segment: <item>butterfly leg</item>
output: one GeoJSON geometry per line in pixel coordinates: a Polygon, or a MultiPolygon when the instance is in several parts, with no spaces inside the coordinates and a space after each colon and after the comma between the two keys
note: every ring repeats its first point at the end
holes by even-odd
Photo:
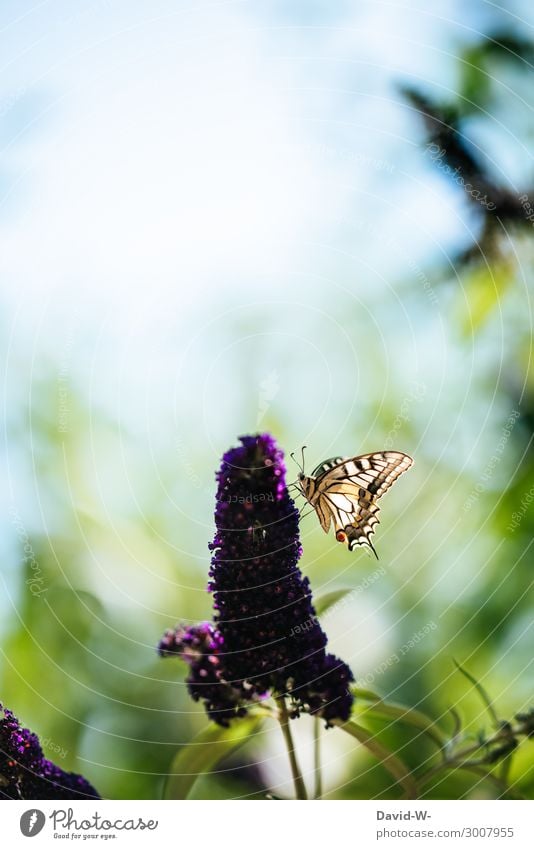
{"type": "Polygon", "coordinates": [[[309,511],[305,513],[304,511],[307,505],[303,505],[299,512],[299,521],[308,516],[316,512],[314,508],[311,508],[309,511]]]}
{"type": "Polygon", "coordinates": [[[378,562],[379,559],[375,549],[371,541],[369,539],[368,541],[368,545],[371,550],[375,556],[378,562]]]}

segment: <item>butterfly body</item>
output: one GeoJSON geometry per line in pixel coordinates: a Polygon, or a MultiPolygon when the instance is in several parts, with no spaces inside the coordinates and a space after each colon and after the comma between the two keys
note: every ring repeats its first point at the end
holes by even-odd
{"type": "Polygon", "coordinates": [[[377,499],[386,492],[399,476],[413,464],[412,458],[398,451],[384,451],[347,458],[338,457],[322,462],[309,476],[301,472],[297,485],[306,499],[315,510],[322,528],[327,534],[333,524],[337,541],[347,545],[351,551],[358,546],[367,546],[376,554],[370,538],[379,522],[377,499]]]}

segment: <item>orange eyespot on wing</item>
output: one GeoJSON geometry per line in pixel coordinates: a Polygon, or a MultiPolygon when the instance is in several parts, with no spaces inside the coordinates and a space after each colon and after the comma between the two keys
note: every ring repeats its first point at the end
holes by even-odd
{"type": "Polygon", "coordinates": [[[347,537],[344,531],[340,530],[339,529],[336,533],[336,538],[338,542],[342,543],[346,543],[347,541],[347,537]]]}

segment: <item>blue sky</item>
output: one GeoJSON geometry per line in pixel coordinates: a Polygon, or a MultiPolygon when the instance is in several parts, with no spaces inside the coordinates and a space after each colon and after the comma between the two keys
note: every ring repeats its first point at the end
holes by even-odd
{"type": "Polygon", "coordinates": [[[421,12],[414,30],[414,14],[399,4],[313,4],[302,23],[296,3],[290,16],[281,4],[243,3],[149,4],[113,2],[84,3],[3,4],[2,135],[4,146],[2,183],[3,269],[19,278],[15,288],[50,287],[50,277],[72,289],[72,275],[90,276],[92,291],[120,290],[125,277],[149,275],[166,296],[175,287],[176,276],[186,274],[198,291],[218,287],[221,269],[237,280],[260,268],[277,268],[298,258],[304,243],[329,237],[330,223],[365,206],[367,221],[380,214],[381,227],[403,229],[401,240],[410,237],[418,254],[438,233],[443,240],[443,218],[428,203],[428,192],[438,191],[454,205],[445,185],[431,177],[421,186],[421,175],[430,171],[414,150],[414,128],[408,112],[400,107],[391,82],[401,74],[434,75],[442,86],[455,84],[447,51],[447,23],[421,12]],[[373,165],[374,160],[390,162],[397,172],[393,181],[373,165]],[[409,195],[397,195],[403,168],[413,185],[409,195]],[[412,226],[424,204],[426,233],[412,226]]]}

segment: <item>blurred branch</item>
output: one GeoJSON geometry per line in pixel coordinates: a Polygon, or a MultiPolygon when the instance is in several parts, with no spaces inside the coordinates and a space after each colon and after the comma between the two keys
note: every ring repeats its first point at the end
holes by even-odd
{"type": "Polygon", "coordinates": [[[513,754],[519,745],[522,738],[534,738],[534,709],[516,715],[514,723],[499,719],[488,693],[476,679],[455,661],[456,668],[467,678],[477,691],[491,715],[496,731],[488,738],[481,731],[476,742],[468,742],[462,732],[461,718],[455,707],[451,708],[454,724],[452,734],[448,736],[423,712],[396,704],[388,703],[372,690],[355,687],[351,688],[352,693],[361,701],[370,702],[360,712],[360,716],[378,716],[400,721],[426,734],[439,748],[442,760],[419,775],[407,774],[407,769],[401,760],[382,746],[370,732],[352,720],[348,723],[335,723],[358,739],[373,753],[402,785],[407,793],[417,793],[408,798],[418,798],[424,786],[438,776],[449,771],[464,770],[490,781],[499,791],[500,795],[508,793],[507,780],[513,754]],[[498,776],[490,771],[497,762],[503,765],[498,776]]]}
{"type": "Polygon", "coordinates": [[[418,112],[426,130],[426,147],[432,159],[455,183],[463,188],[464,195],[483,224],[483,230],[477,244],[466,251],[457,258],[460,263],[467,263],[475,254],[493,249],[498,230],[511,224],[523,226],[530,225],[529,216],[533,210],[531,198],[534,198],[534,186],[525,187],[522,191],[514,192],[498,184],[489,174],[482,160],[481,153],[468,140],[463,127],[463,118],[459,106],[437,104],[415,88],[405,85],[400,89],[403,96],[418,112]]]}
{"type": "Polygon", "coordinates": [[[503,792],[507,791],[506,775],[498,777],[486,771],[482,767],[490,767],[499,762],[505,761],[509,771],[510,763],[510,757],[519,745],[520,738],[532,738],[534,734],[534,708],[527,713],[516,715],[516,726],[503,720],[499,730],[488,739],[481,739],[477,742],[459,749],[454,753],[447,754],[445,761],[429,769],[418,778],[418,784],[420,788],[445,770],[464,769],[472,771],[499,784],[503,792]],[[479,757],[470,757],[479,753],[479,757]]]}
{"type": "Polygon", "coordinates": [[[497,185],[487,173],[476,148],[469,143],[462,129],[462,122],[458,108],[450,105],[445,107],[437,105],[415,89],[406,86],[401,88],[402,94],[418,111],[427,131],[427,145],[436,144],[442,152],[442,159],[453,171],[459,173],[463,179],[482,195],[486,195],[489,202],[494,208],[490,209],[482,205],[478,199],[468,192],[465,193],[468,200],[485,215],[498,217],[503,221],[511,220],[523,223],[525,219],[524,208],[519,197],[524,194],[532,194],[534,187],[517,194],[497,185]]]}

